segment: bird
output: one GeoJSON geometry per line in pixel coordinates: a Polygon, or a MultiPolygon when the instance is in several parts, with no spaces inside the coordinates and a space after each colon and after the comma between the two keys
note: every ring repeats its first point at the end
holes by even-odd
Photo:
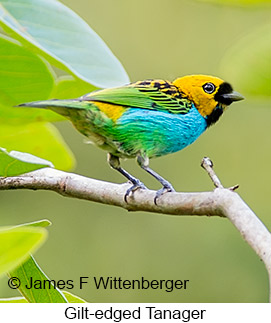
{"type": "Polygon", "coordinates": [[[78,98],[62,100],[56,99],[23,103],[18,107],[42,108],[51,110],[69,119],[77,130],[97,146],[107,152],[109,165],[123,175],[132,184],[125,193],[124,200],[128,203],[127,197],[139,188],[146,189],[144,184],[121,167],[120,159],[135,158],[140,167],[159,181],[162,186],[156,193],[153,203],[157,204],[157,199],[166,192],[175,192],[172,184],[149,167],[149,159],[177,152],[194,142],[204,131],[217,122],[225,110],[231,103],[244,99],[241,94],[233,90],[231,85],[220,78],[208,75],[188,75],[177,78],[173,82],[161,79],[148,79],[131,83],[118,87],[97,90],[86,94],[78,98]]]}

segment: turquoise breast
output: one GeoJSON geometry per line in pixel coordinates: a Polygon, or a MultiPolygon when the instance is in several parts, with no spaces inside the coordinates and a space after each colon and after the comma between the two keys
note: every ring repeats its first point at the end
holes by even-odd
{"type": "Polygon", "coordinates": [[[170,114],[172,113],[136,108],[128,108],[118,120],[114,130],[114,140],[118,142],[119,152],[130,157],[134,157],[140,153],[144,153],[149,157],[156,157],[179,151],[192,143],[206,130],[207,124],[205,120],[194,106],[193,106],[187,114],[170,114]]]}

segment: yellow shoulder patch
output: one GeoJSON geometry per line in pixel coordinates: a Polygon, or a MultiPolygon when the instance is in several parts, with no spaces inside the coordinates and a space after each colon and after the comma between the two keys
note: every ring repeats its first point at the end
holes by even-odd
{"type": "Polygon", "coordinates": [[[99,109],[101,111],[105,114],[112,120],[115,122],[120,118],[125,111],[127,109],[122,106],[108,103],[100,102],[95,102],[95,104],[99,109]]]}

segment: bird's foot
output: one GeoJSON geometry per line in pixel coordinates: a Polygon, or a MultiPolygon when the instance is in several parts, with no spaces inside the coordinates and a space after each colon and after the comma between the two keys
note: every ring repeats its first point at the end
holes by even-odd
{"type": "Polygon", "coordinates": [[[171,184],[169,183],[167,183],[167,184],[162,187],[164,188],[162,188],[156,192],[156,194],[154,200],[155,205],[157,205],[157,199],[163,195],[164,193],[171,192],[175,192],[175,190],[171,184]]]}
{"type": "Polygon", "coordinates": [[[126,203],[128,203],[127,199],[130,194],[131,193],[132,193],[138,189],[147,189],[147,188],[141,181],[137,180],[136,181],[132,183],[134,184],[126,191],[126,192],[124,196],[124,199],[126,203]]]}

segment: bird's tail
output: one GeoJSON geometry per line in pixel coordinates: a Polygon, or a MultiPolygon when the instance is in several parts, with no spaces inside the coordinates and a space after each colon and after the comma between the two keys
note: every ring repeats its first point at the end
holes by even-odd
{"type": "Polygon", "coordinates": [[[54,99],[52,100],[38,101],[25,103],[17,105],[16,107],[24,107],[37,108],[48,109],[53,111],[65,117],[69,117],[70,115],[71,110],[76,109],[82,110],[86,110],[90,105],[90,103],[79,99],[72,99],[62,100],[54,99]]]}

